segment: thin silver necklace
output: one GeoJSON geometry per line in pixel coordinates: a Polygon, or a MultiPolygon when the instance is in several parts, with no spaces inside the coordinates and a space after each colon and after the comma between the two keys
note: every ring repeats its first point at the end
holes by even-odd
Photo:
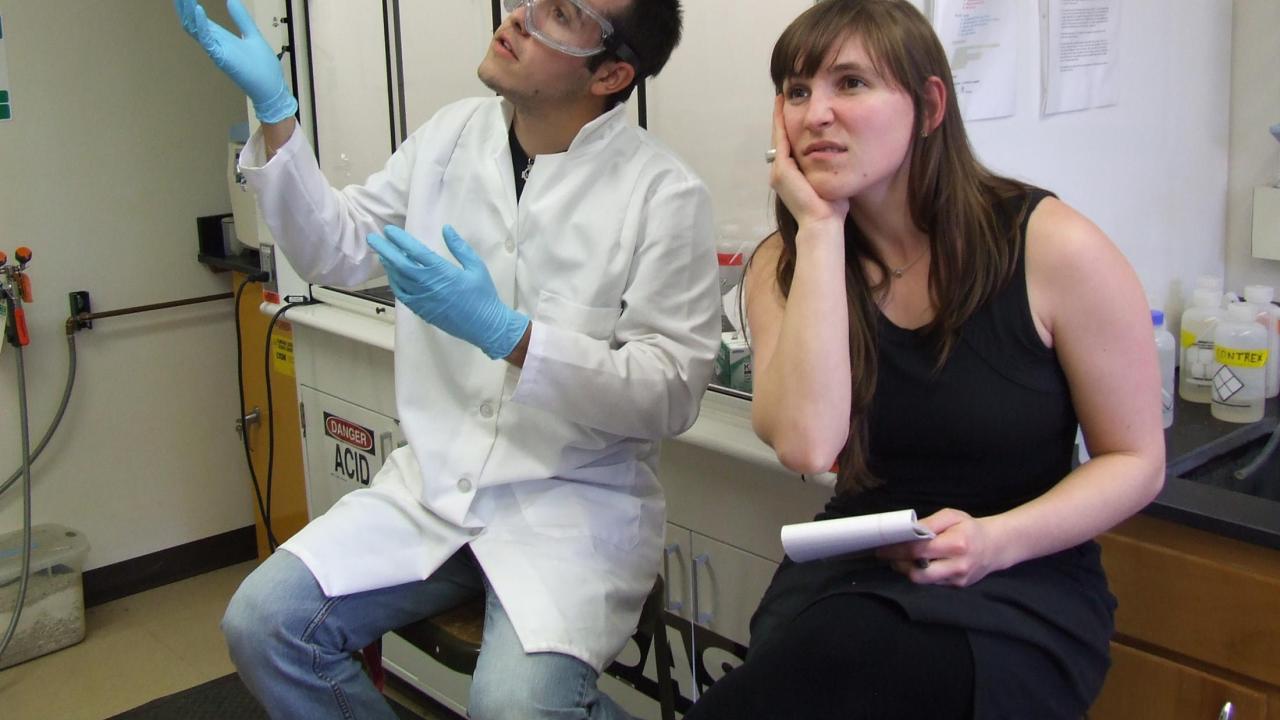
{"type": "Polygon", "coordinates": [[[928,247],[923,250],[913,259],[905,265],[895,268],[889,268],[890,272],[894,279],[901,279],[906,271],[910,269],[915,264],[928,253],[928,247]]]}

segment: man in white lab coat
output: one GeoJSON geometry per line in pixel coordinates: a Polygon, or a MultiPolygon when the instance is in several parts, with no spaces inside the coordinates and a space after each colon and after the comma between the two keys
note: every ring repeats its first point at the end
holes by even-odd
{"type": "Polygon", "coordinates": [[[239,160],[273,235],[295,268],[311,282],[353,286],[386,271],[396,296],[396,398],[408,446],[394,452],[368,489],[352,492],[290,540],[249,577],[233,599],[223,623],[233,659],[249,687],[275,717],[393,717],[351,654],[394,628],[485,592],[488,618],[469,705],[474,718],[625,717],[595,686],[599,672],[627,642],[659,564],[666,506],[655,474],[658,441],[690,428],[711,375],[720,325],[709,196],[700,180],[668,150],[626,120],[622,104],[637,81],[660,70],[680,38],[679,0],[505,0],[507,13],[478,71],[499,97],[462,101],[443,108],[361,186],[331,189],[293,118],[297,108],[276,60],[237,0],[227,2],[241,37],[210,23],[195,0],[174,0],[185,28],[248,94],[263,125],[239,160]]]}

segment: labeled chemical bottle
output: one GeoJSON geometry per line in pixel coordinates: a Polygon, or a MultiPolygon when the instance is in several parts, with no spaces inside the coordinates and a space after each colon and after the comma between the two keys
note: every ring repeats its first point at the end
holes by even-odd
{"type": "Polygon", "coordinates": [[[723,296],[739,284],[742,278],[745,260],[751,249],[751,245],[745,241],[742,231],[738,225],[733,223],[725,223],[719,227],[717,236],[716,249],[719,268],[720,294],[723,296]]]}
{"type": "Polygon", "coordinates": [[[1171,333],[1165,327],[1163,310],[1151,310],[1151,316],[1154,329],[1154,336],[1157,349],[1161,379],[1162,427],[1167,429],[1172,425],[1174,416],[1174,380],[1177,351],[1177,344],[1171,333]]]}
{"type": "Polygon", "coordinates": [[[715,364],[716,379],[721,386],[747,393],[753,392],[753,373],[751,349],[746,339],[740,332],[723,332],[721,345],[715,364]]]}
{"type": "Polygon", "coordinates": [[[1271,286],[1251,285],[1244,288],[1245,301],[1258,307],[1257,322],[1263,325],[1268,335],[1268,357],[1266,367],[1266,385],[1265,398],[1273,398],[1280,394],[1280,308],[1273,304],[1275,291],[1271,286]]]}
{"type": "Polygon", "coordinates": [[[1247,423],[1260,421],[1264,415],[1265,369],[1267,358],[1267,334],[1265,328],[1255,321],[1259,308],[1249,303],[1237,303],[1227,307],[1227,318],[1214,328],[1215,355],[1211,409],[1212,417],[1228,422],[1247,423]]]}
{"type": "Polygon", "coordinates": [[[745,265],[755,245],[744,238],[744,233],[738,224],[726,223],[720,226],[716,248],[719,270],[719,285],[722,308],[722,332],[744,331],[746,324],[743,319],[741,288],[745,265]]]}
{"type": "Polygon", "coordinates": [[[1211,403],[1212,379],[1214,359],[1214,328],[1225,316],[1225,312],[1219,307],[1220,291],[1198,286],[1192,297],[1192,306],[1183,312],[1181,324],[1181,356],[1179,382],[1179,394],[1184,400],[1200,403],[1211,403]]]}

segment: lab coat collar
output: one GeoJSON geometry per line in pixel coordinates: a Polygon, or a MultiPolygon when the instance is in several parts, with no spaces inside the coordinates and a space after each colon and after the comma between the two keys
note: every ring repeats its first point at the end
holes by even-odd
{"type": "MultiPolygon", "coordinates": [[[[619,103],[582,127],[564,154],[577,154],[592,151],[604,145],[626,122],[624,114],[626,107],[624,103],[619,103]]],[[[501,108],[506,128],[510,128],[514,113],[514,106],[504,98],[500,98],[501,108]]],[[[508,150],[505,132],[501,137],[501,150],[508,150]]]]}

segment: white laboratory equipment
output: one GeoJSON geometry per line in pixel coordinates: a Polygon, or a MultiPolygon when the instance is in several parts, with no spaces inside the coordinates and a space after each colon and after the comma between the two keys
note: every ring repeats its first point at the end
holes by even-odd
{"type": "Polygon", "coordinates": [[[259,215],[254,194],[248,186],[244,176],[238,169],[238,159],[249,138],[248,122],[238,124],[232,128],[228,142],[226,175],[237,239],[245,247],[256,249],[260,246],[258,231],[259,215]]]}

